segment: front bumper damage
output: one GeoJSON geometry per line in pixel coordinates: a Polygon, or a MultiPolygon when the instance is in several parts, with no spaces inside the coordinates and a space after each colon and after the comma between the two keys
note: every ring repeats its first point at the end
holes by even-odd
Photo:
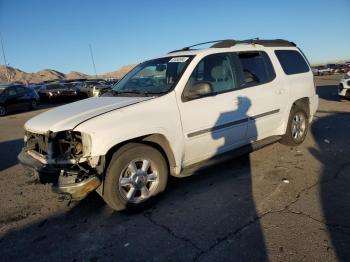
{"type": "Polygon", "coordinates": [[[101,181],[97,173],[91,172],[91,170],[87,170],[78,168],[77,165],[58,165],[43,163],[34,157],[34,155],[23,149],[18,156],[19,162],[25,167],[35,171],[39,176],[40,181],[43,183],[51,183],[53,191],[57,193],[66,194],[70,195],[73,199],[80,200],[87,196],[91,192],[97,189],[101,185],[101,181]]]}

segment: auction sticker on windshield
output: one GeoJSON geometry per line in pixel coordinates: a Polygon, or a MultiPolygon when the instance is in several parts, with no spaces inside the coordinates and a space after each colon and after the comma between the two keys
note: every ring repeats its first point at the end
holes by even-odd
{"type": "Polygon", "coordinates": [[[169,63],[172,62],[180,63],[181,62],[186,62],[187,61],[189,57],[173,57],[169,62],[169,63]]]}

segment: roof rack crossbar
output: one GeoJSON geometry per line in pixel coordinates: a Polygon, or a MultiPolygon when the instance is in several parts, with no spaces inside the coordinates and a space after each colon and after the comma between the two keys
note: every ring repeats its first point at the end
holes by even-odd
{"type": "Polygon", "coordinates": [[[182,51],[187,51],[191,49],[193,47],[194,47],[207,44],[216,43],[224,41],[227,41],[225,40],[213,40],[215,41],[210,41],[204,42],[189,46],[185,47],[181,49],[176,50],[169,52],[169,54],[172,53],[182,51]]]}
{"type": "Polygon", "coordinates": [[[226,48],[234,46],[238,44],[255,44],[262,45],[266,47],[295,47],[296,45],[295,43],[287,40],[281,39],[274,39],[270,40],[260,39],[258,37],[244,40],[235,40],[231,39],[221,40],[210,41],[197,44],[185,47],[181,49],[169,52],[169,54],[172,53],[191,50],[192,47],[200,46],[201,45],[214,43],[216,43],[209,47],[212,48],[226,48]]]}

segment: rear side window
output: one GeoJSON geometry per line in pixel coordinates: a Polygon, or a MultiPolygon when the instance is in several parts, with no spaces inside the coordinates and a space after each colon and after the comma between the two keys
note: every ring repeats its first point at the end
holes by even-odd
{"type": "Polygon", "coordinates": [[[265,52],[243,52],[238,54],[238,59],[242,70],[243,78],[243,86],[245,87],[258,85],[266,83],[272,81],[276,76],[271,62],[268,56],[265,52]]]}
{"type": "Polygon", "coordinates": [[[305,60],[299,52],[295,50],[276,50],[275,53],[284,71],[287,75],[291,75],[295,74],[304,73],[309,71],[309,66],[308,66],[306,61],[305,60]]]}

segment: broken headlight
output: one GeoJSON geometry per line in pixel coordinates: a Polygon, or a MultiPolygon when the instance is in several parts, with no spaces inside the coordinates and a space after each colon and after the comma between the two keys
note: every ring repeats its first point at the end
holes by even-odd
{"type": "Polygon", "coordinates": [[[84,133],[72,131],[65,131],[63,132],[59,132],[53,135],[52,144],[53,157],[69,159],[74,158],[78,158],[90,155],[91,140],[89,135],[84,133]]]}

